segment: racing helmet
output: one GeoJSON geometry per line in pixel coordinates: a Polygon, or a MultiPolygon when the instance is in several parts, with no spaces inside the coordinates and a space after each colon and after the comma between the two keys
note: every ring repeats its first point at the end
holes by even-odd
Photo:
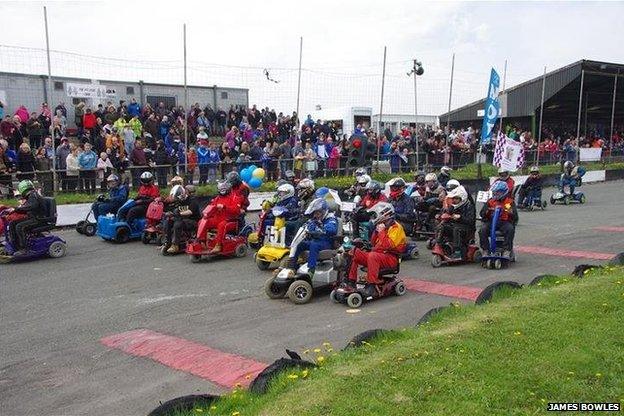
{"type": "Polygon", "coordinates": [[[151,184],[154,182],[154,178],[152,173],[148,171],[146,171],[142,173],[140,177],[140,181],[141,183],[146,185],[151,184]]]}
{"type": "Polygon", "coordinates": [[[506,168],[502,167],[501,166],[498,170],[498,175],[500,179],[506,180],[509,176],[509,172],[506,168]]]}
{"type": "Polygon", "coordinates": [[[277,189],[277,201],[280,202],[284,201],[289,198],[293,197],[295,194],[295,188],[290,184],[288,183],[280,185],[277,189]]]}
{"type": "Polygon", "coordinates": [[[421,171],[420,171],[415,174],[415,181],[418,186],[424,186],[426,181],[425,180],[425,173],[421,171]]]}
{"type": "Polygon", "coordinates": [[[231,171],[233,172],[229,172],[226,176],[226,180],[232,185],[230,186],[236,186],[241,184],[242,180],[238,172],[234,171],[231,171]]]}
{"type": "Polygon", "coordinates": [[[116,174],[112,174],[107,177],[106,181],[109,188],[113,188],[117,187],[120,183],[120,179],[116,174]]]}
{"type": "Polygon", "coordinates": [[[172,186],[179,185],[183,185],[183,178],[178,175],[176,175],[170,181],[172,186]]]}
{"type": "Polygon", "coordinates": [[[367,183],[366,188],[366,192],[373,197],[378,197],[381,193],[383,188],[379,182],[372,180],[367,183]]]}
{"type": "Polygon", "coordinates": [[[449,198],[453,200],[452,205],[455,209],[465,204],[468,199],[468,195],[467,192],[464,187],[460,185],[455,188],[450,192],[447,194],[447,198],[449,198]],[[455,198],[459,198],[459,202],[455,202],[455,198]]]}
{"type": "Polygon", "coordinates": [[[537,166],[532,166],[529,171],[530,174],[539,174],[540,170],[539,172],[539,167],[537,166]]]}
{"type": "Polygon", "coordinates": [[[394,178],[387,182],[388,187],[389,185],[390,191],[390,197],[395,198],[399,197],[404,192],[406,187],[406,183],[404,179],[400,177],[396,177],[398,178],[394,178]]]}
{"type": "Polygon", "coordinates": [[[217,188],[219,195],[228,195],[232,189],[232,185],[230,181],[226,180],[219,180],[217,183],[217,188]]]}
{"type": "Polygon", "coordinates": [[[315,185],[313,180],[308,178],[303,178],[297,185],[296,189],[298,198],[303,199],[310,197],[314,193],[315,189],[315,185]]]}
{"type": "Polygon", "coordinates": [[[569,174],[573,170],[574,166],[574,163],[571,161],[566,161],[563,166],[565,171],[569,174]]]}
{"type": "Polygon", "coordinates": [[[305,212],[305,215],[308,216],[312,215],[316,219],[323,219],[328,215],[329,209],[327,202],[324,198],[316,198],[310,203],[305,212]],[[315,215],[318,211],[319,215],[315,215]]]}
{"type": "Polygon", "coordinates": [[[496,181],[492,186],[491,190],[492,196],[492,198],[496,200],[503,200],[509,191],[509,189],[507,183],[503,181],[496,181]]]}
{"type": "Polygon", "coordinates": [[[18,186],[18,190],[19,194],[23,196],[29,191],[34,190],[34,185],[32,181],[30,180],[23,180],[19,182],[18,186]]]}
{"type": "Polygon", "coordinates": [[[321,187],[315,191],[315,198],[325,198],[326,196],[329,192],[329,188],[325,187],[321,187]]]}
{"type": "Polygon", "coordinates": [[[390,203],[386,202],[379,202],[369,209],[368,208],[367,213],[371,214],[371,220],[374,226],[381,223],[385,223],[390,220],[394,219],[395,215],[394,207],[390,203]]]}
{"type": "Polygon", "coordinates": [[[447,191],[451,191],[455,189],[460,186],[460,182],[458,180],[454,179],[450,179],[447,183],[446,185],[446,189],[447,191]]]}
{"type": "Polygon", "coordinates": [[[172,199],[180,201],[186,199],[187,195],[185,188],[182,185],[178,184],[173,186],[171,190],[169,195],[172,199]]]}
{"type": "Polygon", "coordinates": [[[185,190],[187,194],[187,195],[191,196],[195,194],[196,192],[196,188],[194,185],[190,184],[185,186],[185,190]]]}
{"type": "Polygon", "coordinates": [[[440,170],[440,174],[441,173],[445,175],[450,175],[450,173],[452,170],[451,168],[447,166],[443,166],[440,170]]]}
{"type": "Polygon", "coordinates": [[[358,178],[363,175],[366,175],[367,173],[366,169],[362,167],[359,168],[354,171],[354,175],[357,179],[358,178]]]}
{"type": "Polygon", "coordinates": [[[356,181],[359,186],[363,187],[367,186],[367,185],[371,180],[370,176],[366,174],[364,174],[362,175],[357,177],[356,181]]]}
{"type": "Polygon", "coordinates": [[[286,170],[284,174],[286,180],[291,182],[294,181],[295,177],[295,175],[293,171],[291,170],[286,170]]]}

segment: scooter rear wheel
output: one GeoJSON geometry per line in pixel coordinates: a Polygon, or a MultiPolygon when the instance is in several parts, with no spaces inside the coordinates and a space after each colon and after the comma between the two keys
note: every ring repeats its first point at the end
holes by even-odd
{"type": "Polygon", "coordinates": [[[395,293],[397,296],[401,296],[405,294],[406,292],[406,287],[404,283],[404,282],[401,281],[397,283],[394,288],[395,293]]]}
{"type": "Polygon", "coordinates": [[[85,223],[82,228],[82,233],[85,235],[90,237],[95,235],[97,230],[96,225],[96,224],[88,222],[85,222],[85,223]]]}
{"type": "Polygon", "coordinates": [[[330,292],[330,300],[335,303],[340,303],[340,302],[337,297],[337,293],[335,289],[330,292]]]}
{"type": "Polygon", "coordinates": [[[66,244],[61,241],[55,241],[50,244],[50,245],[48,249],[48,255],[53,258],[58,258],[63,257],[66,253],[66,244]]]}
{"type": "Polygon", "coordinates": [[[146,245],[150,243],[152,239],[152,236],[150,232],[144,231],[141,236],[141,240],[143,244],[147,244],[146,245]]]}
{"type": "Polygon", "coordinates": [[[247,254],[248,250],[248,246],[245,244],[241,244],[237,246],[234,253],[236,257],[240,257],[238,258],[245,257],[247,254]]]}
{"type": "Polygon", "coordinates": [[[270,263],[269,262],[257,259],[256,260],[256,264],[259,270],[264,271],[269,269],[270,263]]]}
{"type": "Polygon", "coordinates": [[[194,255],[193,254],[189,255],[189,256],[192,263],[199,263],[201,260],[202,256],[200,255],[194,255]]]}
{"type": "Polygon", "coordinates": [[[85,221],[83,220],[77,222],[75,227],[76,231],[80,234],[84,234],[83,227],[85,223],[85,221]]]}
{"type": "Polygon", "coordinates": [[[497,259],[493,261],[494,269],[498,270],[502,269],[503,265],[503,263],[501,259],[497,259]]]}
{"type": "Polygon", "coordinates": [[[431,256],[431,263],[432,267],[437,268],[443,265],[443,260],[441,256],[436,254],[431,256]]]}
{"type": "Polygon", "coordinates": [[[357,308],[361,306],[363,301],[363,300],[362,296],[358,293],[353,293],[348,296],[346,301],[347,305],[351,308],[357,308]]]}

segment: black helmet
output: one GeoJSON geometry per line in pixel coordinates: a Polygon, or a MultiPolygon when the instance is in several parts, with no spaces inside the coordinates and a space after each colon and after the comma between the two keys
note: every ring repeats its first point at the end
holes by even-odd
{"type": "Polygon", "coordinates": [[[425,173],[422,171],[418,171],[415,175],[415,181],[417,185],[424,186],[425,184],[425,173]]]}
{"type": "Polygon", "coordinates": [[[146,184],[144,185],[150,184],[154,182],[154,179],[152,173],[148,171],[146,171],[141,174],[140,179],[141,183],[146,184]]]}
{"type": "Polygon", "coordinates": [[[379,182],[372,180],[371,179],[366,186],[366,190],[368,194],[374,197],[375,197],[379,196],[383,188],[379,182]]]}
{"type": "Polygon", "coordinates": [[[226,179],[232,186],[236,186],[242,183],[242,180],[238,172],[234,171],[231,172],[230,172],[226,175],[226,179]]]}

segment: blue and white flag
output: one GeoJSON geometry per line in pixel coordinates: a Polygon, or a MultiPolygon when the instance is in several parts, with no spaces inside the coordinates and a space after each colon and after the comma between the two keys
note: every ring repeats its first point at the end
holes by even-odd
{"type": "Polygon", "coordinates": [[[500,114],[500,105],[498,97],[500,82],[500,78],[496,71],[492,67],[487,97],[486,97],[483,121],[481,132],[481,145],[490,143],[493,129],[500,114]]]}

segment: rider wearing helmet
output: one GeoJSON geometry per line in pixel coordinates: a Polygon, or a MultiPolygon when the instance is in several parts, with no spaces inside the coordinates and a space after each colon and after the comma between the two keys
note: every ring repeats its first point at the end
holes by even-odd
{"type": "Polygon", "coordinates": [[[411,234],[414,224],[417,220],[415,212],[415,201],[405,193],[406,187],[406,183],[403,178],[399,177],[390,180],[387,184],[390,188],[390,192],[388,201],[393,205],[396,219],[402,226],[407,234],[411,234]]]}
{"type": "Polygon", "coordinates": [[[530,200],[536,199],[541,200],[542,191],[543,183],[543,178],[540,173],[538,166],[532,166],[530,169],[528,178],[525,181],[521,186],[519,190],[518,202],[520,207],[525,207],[525,203],[530,203],[530,201],[525,201],[528,195],[531,197],[530,200]]]}
{"type": "Polygon", "coordinates": [[[449,173],[453,170],[451,168],[447,166],[443,166],[440,170],[440,172],[437,179],[442,186],[446,188],[447,184],[447,183],[451,178],[451,173],[449,173]]]}
{"type": "Polygon", "coordinates": [[[110,174],[107,178],[108,197],[103,194],[98,196],[97,201],[92,204],[92,210],[96,221],[99,216],[108,214],[109,213],[116,213],[119,209],[126,201],[128,197],[128,189],[125,185],[121,185],[120,178],[114,174],[110,174]]]}
{"type": "Polygon", "coordinates": [[[416,200],[423,199],[426,193],[426,188],[425,173],[419,170],[415,175],[414,179],[415,183],[409,193],[410,196],[416,200]]]}
{"type": "Polygon", "coordinates": [[[283,179],[288,183],[289,183],[294,186],[296,185],[296,177],[293,171],[289,169],[284,172],[283,179]]]}
{"type": "Polygon", "coordinates": [[[196,191],[194,185],[188,185],[184,187],[181,185],[175,185],[171,190],[170,195],[173,199],[172,203],[168,205],[167,209],[171,212],[171,216],[165,216],[164,224],[165,240],[165,245],[170,245],[167,251],[171,255],[179,252],[183,233],[186,232],[190,235],[196,230],[198,221],[201,215],[199,200],[195,195],[196,191]]]}
{"type": "Polygon", "coordinates": [[[329,208],[327,202],[322,198],[317,198],[311,202],[304,214],[310,218],[305,225],[307,234],[307,238],[298,244],[293,255],[289,259],[290,268],[295,268],[296,260],[307,249],[309,253],[307,262],[309,275],[313,277],[320,251],[332,249],[333,245],[333,239],[336,235],[338,231],[338,222],[334,215],[329,215],[329,208]]]}
{"type": "Polygon", "coordinates": [[[443,212],[449,216],[448,220],[442,220],[439,226],[439,231],[438,235],[445,241],[452,241],[454,249],[453,257],[457,259],[461,259],[465,257],[468,243],[474,236],[476,225],[476,216],[475,207],[469,198],[469,194],[464,187],[460,185],[447,194],[448,205],[443,212]]]}
{"type": "MultiPolygon", "coordinates": [[[[356,203],[352,216],[352,228],[356,237],[360,237],[360,223],[369,221],[370,217],[370,213],[367,211],[378,203],[383,202],[387,200],[386,196],[382,193],[383,188],[379,182],[373,180],[369,180],[365,187],[366,193],[362,199],[356,203]]],[[[366,237],[367,239],[373,231],[369,222],[369,227],[366,237]]],[[[364,175],[358,179],[365,177],[369,175],[364,175]]]]}
{"type": "Polygon", "coordinates": [[[565,194],[565,186],[569,186],[570,195],[574,195],[575,187],[582,185],[582,177],[586,172],[585,168],[579,166],[575,166],[572,161],[566,161],[564,164],[564,171],[560,178],[559,187],[561,192],[565,194]]]}
{"type": "Polygon", "coordinates": [[[371,179],[369,175],[366,174],[366,168],[358,168],[355,172],[355,183],[344,192],[350,198],[354,198],[358,195],[363,198],[365,192],[365,188],[367,184],[371,179]]]}
{"type": "Polygon", "coordinates": [[[515,185],[515,181],[513,179],[510,175],[509,169],[502,167],[501,166],[498,170],[498,177],[495,179],[494,183],[501,181],[506,183],[507,186],[509,191],[508,191],[510,196],[513,194],[513,190],[515,185]]]}
{"type": "Polygon", "coordinates": [[[24,218],[14,220],[9,223],[9,236],[16,250],[14,256],[26,255],[27,243],[26,237],[29,231],[45,223],[44,219],[46,216],[46,209],[44,199],[35,189],[33,182],[29,180],[22,180],[18,185],[18,191],[21,198],[24,202],[13,210],[17,213],[27,214],[24,218]]]}
{"type": "MultiPolygon", "coordinates": [[[[295,192],[293,185],[286,183],[277,187],[277,191],[274,198],[274,202],[273,206],[281,207],[285,208],[284,218],[286,222],[286,232],[287,236],[292,236],[297,229],[295,222],[299,219],[300,213],[300,204],[295,192]]],[[[271,210],[269,210],[266,215],[265,223],[265,227],[273,225],[275,220],[271,210]]]]}
{"type": "Polygon", "coordinates": [[[245,223],[245,214],[249,206],[249,199],[250,189],[248,185],[243,182],[238,172],[233,171],[226,174],[226,180],[231,184],[231,188],[232,192],[238,196],[241,202],[241,206],[239,218],[239,226],[243,227],[245,223]]]}
{"type": "Polygon", "coordinates": [[[496,208],[502,209],[496,229],[502,232],[504,238],[503,249],[506,256],[513,249],[513,242],[515,230],[515,225],[518,219],[518,215],[515,203],[509,195],[509,189],[504,181],[496,181],[490,189],[492,196],[482,208],[480,212],[480,216],[482,220],[482,226],[479,233],[480,241],[480,246],[484,253],[489,253],[490,244],[489,239],[492,223],[493,214],[496,208]]]}
{"type": "Polygon", "coordinates": [[[425,177],[425,182],[426,186],[425,190],[425,194],[422,200],[417,205],[417,210],[423,212],[428,212],[427,222],[432,220],[438,210],[442,208],[446,195],[446,191],[443,186],[439,183],[435,173],[428,173],[425,177]]]}
{"type": "Polygon", "coordinates": [[[395,219],[395,213],[392,204],[385,202],[380,202],[368,210],[371,215],[371,221],[375,228],[371,240],[372,249],[369,253],[359,248],[355,248],[352,253],[352,259],[348,277],[349,281],[353,284],[357,281],[358,266],[362,265],[367,267],[366,282],[377,287],[384,282],[378,276],[381,268],[394,268],[398,266],[399,258],[405,249],[406,243],[406,236],[402,226],[395,219]]]}
{"type": "Polygon", "coordinates": [[[154,178],[151,172],[146,171],[141,174],[140,179],[141,184],[138,190],[137,196],[134,200],[136,204],[126,211],[125,209],[118,212],[118,216],[120,219],[130,223],[136,219],[145,216],[149,204],[156,198],[160,196],[159,188],[154,183],[154,178]]]}
{"type": "Polygon", "coordinates": [[[238,228],[238,220],[240,216],[242,208],[240,196],[234,192],[232,185],[228,180],[219,180],[217,183],[218,194],[214,197],[202,213],[202,218],[198,225],[197,238],[201,241],[206,241],[208,230],[218,230],[214,239],[214,247],[208,254],[217,254],[221,252],[223,241],[227,232],[235,232],[238,228]]]}
{"type": "Polygon", "coordinates": [[[305,178],[300,180],[296,187],[297,197],[301,205],[301,209],[304,211],[311,201],[315,199],[314,197],[315,191],[315,184],[313,180],[308,178],[305,178]]]}

